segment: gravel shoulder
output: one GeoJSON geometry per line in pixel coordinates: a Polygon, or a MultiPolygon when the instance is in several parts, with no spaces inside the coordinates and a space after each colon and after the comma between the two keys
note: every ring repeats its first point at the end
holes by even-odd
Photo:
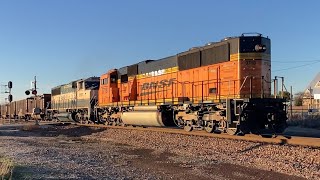
{"type": "Polygon", "coordinates": [[[14,171],[14,179],[304,179],[320,179],[320,150],[305,147],[285,146],[212,138],[154,132],[149,132],[130,130],[108,129],[68,126],[41,126],[41,128],[27,128],[23,132],[20,127],[10,127],[0,126],[0,154],[12,158],[16,164],[14,171]]]}

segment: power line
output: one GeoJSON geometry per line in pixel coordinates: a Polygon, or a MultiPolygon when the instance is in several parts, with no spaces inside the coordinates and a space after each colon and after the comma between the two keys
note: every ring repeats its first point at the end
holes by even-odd
{"type": "Polygon", "coordinates": [[[280,63],[297,63],[310,62],[320,62],[320,60],[312,60],[298,61],[276,61],[272,60],[271,62],[280,63]]]}
{"type": "Polygon", "coordinates": [[[312,65],[319,63],[320,63],[320,59],[319,61],[311,63],[301,65],[297,66],[290,67],[276,70],[271,71],[273,72],[276,72],[288,70],[294,69],[307,66],[312,65]]]}

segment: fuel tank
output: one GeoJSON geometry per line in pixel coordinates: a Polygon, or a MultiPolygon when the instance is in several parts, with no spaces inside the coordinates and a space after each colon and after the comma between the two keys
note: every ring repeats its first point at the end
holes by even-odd
{"type": "Polygon", "coordinates": [[[134,106],[134,111],[158,111],[158,106],[136,106],[135,108],[134,106]]]}
{"type": "Polygon", "coordinates": [[[173,117],[173,112],[171,111],[166,111],[164,110],[159,112],[158,107],[156,106],[146,106],[144,107],[136,107],[135,106],[134,111],[122,113],[121,118],[123,123],[127,125],[147,126],[160,127],[170,126],[174,126],[173,117]]]}
{"type": "Polygon", "coordinates": [[[60,121],[65,122],[74,122],[74,120],[72,118],[70,113],[59,113],[61,114],[57,114],[53,115],[60,121]]]}

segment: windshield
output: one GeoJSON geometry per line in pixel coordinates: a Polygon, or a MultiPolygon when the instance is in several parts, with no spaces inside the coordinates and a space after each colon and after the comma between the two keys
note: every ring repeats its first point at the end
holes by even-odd
{"type": "Polygon", "coordinates": [[[93,82],[87,81],[89,82],[85,82],[85,89],[88,90],[89,89],[94,90],[98,90],[99,88],[100,82],[93,82]]]}

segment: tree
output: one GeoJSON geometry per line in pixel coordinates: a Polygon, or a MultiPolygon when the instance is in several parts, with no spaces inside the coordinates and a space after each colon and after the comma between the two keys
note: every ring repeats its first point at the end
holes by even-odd
{"type": "MultiPolygon", "coordinates": [[[[287,100],[290,100],[291,99],[290,95],[291,96],[290,92],[284,91],[283,92],[283,98],[287,100]]],[[[279,91],[278,96],[281,97],[282,97],[282,91],[279,91]]]]}
{"type": "Polygon", "coordinates": [[[297,106],[302,106],[303,104],[303,100],[304,92],[299,92],[295,94],[294,101],[294,105],[297,106]]]}

